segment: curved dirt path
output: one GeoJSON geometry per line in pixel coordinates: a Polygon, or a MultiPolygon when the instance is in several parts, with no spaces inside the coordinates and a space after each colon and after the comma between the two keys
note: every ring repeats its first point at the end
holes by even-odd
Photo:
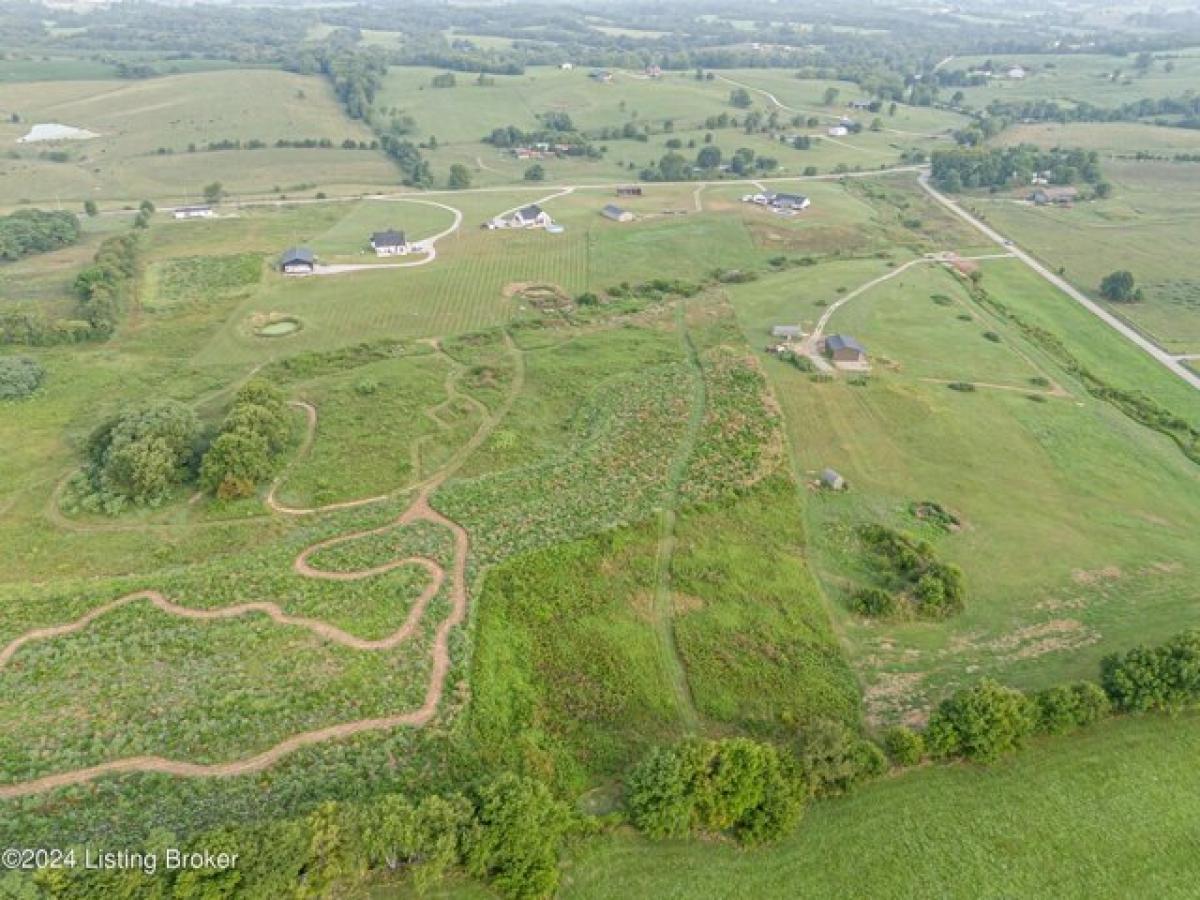
{"type": "MultiPolygon", "coordinates": [[[[465,529],[430,506],[429,497],[489,435],[506,414],[524,384],[524,358],[506,332],[505,343],[517,361],[511,390],[498,411],[485,418],[469,441],[441,469],[422,484],[410,506],[391,523],[322,540],[302,550],[293,561],[293,570],[302,576],[332,580],[360,580],[409,564],[424,566],[432,579],[415,603],[402,627],[387,637],[375,640],[362,639],[322,621],[288,615],[273,602],[251,602],[210,611],[177,605],[156,591],[142,591],[124,596],[92,610],[69,624],[32,629],[0,649],[0,671],[28,643],[78,632],[105,614],[137,600],[148,600],[164,613],[202,620],[233,618],[254,612],[263,613],[279,624],[306,628],[323,638],[357,650],[390,650],[413,637],[427,607],[445,583],[446,572],[438,562],[424,557],[407,557],[362,570],[338,573],[314,568],[308,560],[314,553],[332,546],[423,520],[445,528],[453,534],[454,550],[449,575],[450,613],[438,624],[430,651],[431,671],[424,701],[418,709],[383,717],[355,720],[294,734],[258,754],[224,763],[201,764],[154,755],[127,757],[92,766],[0,786],[0,800],[18,798],[85,783],[113,774],[152,772],[184,777],[226,777],[260,772],[301,748],[369,732],[389,730],[403,726],[421,727],[436,716],[452,661],[449,652],[449,635],[465,618],[467,610],[466,565],[471,542],[465,529]]],[[[306,510],[280,509],[294,514],[317,513],[344,505],[306,510]]],[[[315,428],[316,410],[309,404],[297,403],[305,408],[315,428]]],[[[311,447],[311,432],[302,447],[311,447]]],[[[374,502],[372,497],[351,504],[374,502]]]]}
{"type": "Polygon", "coordinates": [[[380,197],[376,199],[386,202],[406,202],[436,207],[450,212],[454,218],[452,224],[444,230],[413,244],[410,253],[422,253],[427,255],[418,260],[400,263],[352,263],[323,265],[319,264],[314,267],[313,276],[329,276],[354,272],[417,267],[432,263],[437,257],[436,242],[458,230],[464,217],[462,212],[458,208],[435,201],[400,197],[380,197]]]}

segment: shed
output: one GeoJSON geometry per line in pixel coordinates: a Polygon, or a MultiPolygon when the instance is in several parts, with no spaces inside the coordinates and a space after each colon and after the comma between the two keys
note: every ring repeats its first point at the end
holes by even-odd
{"type": "Polygon", "coordinates": [[[622,186],[617,186],[616,193],[618,197],[634,196],[639,197],[643,195],[643,189],[641,186],[631,185],[626,185],[622,186]]]}
{"type": "Polygon", "coordinates": [[[611,220],[618,222],[628,222],[634,220],[634,214],[613,204],[609,204],[604,206],[601,211],[602,215],[611,220]]]}
{"type": "Polygon", "coordinates": [[[820,475],[820,480],[821,486],[827,489],[837,491],[845,490],[847,486],[845,479],[836,471],[831,468],[824,468],[820,475]]]}
{"type": "Polygon", "coordinates": [[[1044,187],[1033,192],[1028,199],[1037,205],[1068,205],[1074,202],[1078,197],[1078,188],[1067,186],[1065,187],[1044,187]]]}
{"type": "Polygon", "coordinates": [[[185,206],[177,207],[173,212],[173,218],[178,219],[201,218],[211,218],[215,216],[214,210],[209,206],[185,206]]]}
{"type": "Polygon", "coordinates": [[[293,247],[284,251],[279,260],[279,269],[286,274],[311,274],[315,267],[315,257],[311,249],[304,247],[293,247]]]}
{"type": "Polygon", "coordinates": [[[836,334],[828,337],[825,342],[825,353],[836,362],[848,362],[852,363],[865,362],[867,355],[865,348],[851,336],[836,334]]]}
{"type": "Polygon", "coordinates": [[[773,337],[782,338],[786,340],[792,340],[804,336],[804,332],[800,326],[786,325],[776,325],[772,327],[771,333],[773,337]]]}

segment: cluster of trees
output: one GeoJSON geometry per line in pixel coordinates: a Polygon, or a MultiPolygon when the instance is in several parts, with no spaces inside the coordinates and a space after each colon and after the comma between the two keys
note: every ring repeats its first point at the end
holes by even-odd
{"type": "MultiPolygon", "coordinates": [[[[74,282],[74,288],[78,296],[78,316],[86,325],[91,337],[104,339],[110,336],[115,329],[127,293],[137,274],[139,251],[139,243],[136,232],[106,239],[99,247],[92,263],[78,274],[74,282]]],[[[138,214],[148,215],[143,208],[138,214]]]]}
{"type": "Polygon", "coordinates": [[[587,137],[573,129],[568,114],[552,114],[558,118],[552,119],[555,125],[565,125],[565,128],[551,127],[543,116],[543,123],[547,127],[534,131],[525,131],[513,125],[496,128],[481,140],[498,148],[504,149],[532,146],[541,143],[565,147],[565,155],[595,157],[599,156],[599,152],[591,145],[587,137]]]}
{"type": "Polygon", "coordinates": [[[725,163],[722,151],[713,144],[705,144],[692,161],[676,150],[670,150],[662,156],[656,165],[642,170],[639,176],[643,181],[687,181],[701,175],[709,179],[719,172],[727,172],[736,177],[756,172],[763,173],[770,172],[778,168],[778,160],[772,157],[758,156],[752,148],[739,148],[725,163]]]}
{"type": "Polygon", "coordinates": [[[1143,291],[1136,285],[1134,276],[1127,270],[1118,270],[1109,274],[1102,279],[1099,288],[1100,295],[1109,301],[1121,303],[1140,302],[1143,298],[1143,291]]]}
{"type": "MultiPolygon", "coordinates": [[[[237,865],[222,869],[198,868],[154,872],[106,871],[76,867],[58,870],[53,896],[91,897],[138,896],[202,897],[213,900],[253,897],[337,897],[379,876],[406,874],[419,894],[435,888],[448,875],[462,873],[481,880],[502,896],[517,898],[547,898],[559,887],[559,859],[568,841],[586,829],[577,815],[536,780],[503,774],[463,791],[415,799],[391,793],[363,803],[325,802],[308,815],[293,819],[268,819],[258,824],[225,826],[198,835],[182,845],[183,851],[237,854],[237,865]]],[[[163,834],[161,847],[179,847],[181,843],[163,834]]]]}
{"type": "Polygon", "coordinates": [[[859,527],[858,534],[863,544],[879,562],[878,573],[888,579],[887,589],[872,586],[860,590],[850,599],[853,609],[862,615],[883,617],[901,614],[911,614],[923,619],[944,619],[961,611],[965,603],[965,581],[962,571],[955,565],[938,560],[931,544],[882,525],[872,523],[859,527]]]}
{"type": "Polygon", "coordinates": [[[195,413],[183,404],[170,399],[138,404],[103,423],[89,435],[85,448],[85,469],[74,482],[74,495],[84,509],[116,514],[131,503],[141,506],[156,506],[166,498],[172,489],[194,478],[203,446],[203,430],[195,413]]]}
{"type": "Polygon", "coordinates": [[[1115,707],[1124,712],[1175,711],[1200,700],[1200,630],[1191,630],[1178,635],[1162,645],[1137,647],[1123,654],[1109,655],[1101,663],[1101,684],[1115,707]]]}
{"type": "Polygon", "coordinates": [[[279,149],[331,149],[336,146],[343,149],[374,150],[379,148],[378,140],[366,141],[359,141],[352,138],[347,138],[337,144],[331,138],[299,138],[295,139],[279,138],[271,144],[261,139],[225,139],[207,142],[202,148],[193,143],[188,145],[187,152],[234,150],[246,149],[251,150],[272,147],[279,149]]]}
{"type": "Polygon", "coordinates": [[[1067,185],[1079,182],[1097,185],[1103,181],[1096,151],[1058,148],[1043,150],[1031,145],[1023,144],[1011,147],[959,148],[934,152],[931,157],[932,177],[938,187],[951,193],[968,189],[1014,187],[1030,184],[1035,173],[1045,173],[1052,184],[1067,185]]]}
{"type": "Polygon", "coordinates": [[[404,140],[391,134],[383,134],[381,138],[381,146],[384,151],[397,165],[401,170],[403,183],[409,186],[420,187],[430,187],[433,183],[433,174],[428,162],[422,155],[416,144],[411,141],[404,140]]]}
{"type": "Polygon", "coordinates": [[[0,401],[23,399],[32,395],[39,388],[45,377],[45,370],[39,362],[31,358],[22,356],[0,356],[0,401]]]}
{"type": "Polygon", "coordinates": [[[285,401],[278,389],[266,380],[260,378],[251,380],[239,390],[218,434],[203,454],[199,468],[199,482],[202,489],[222,499],[233,499],[252,495],[257,485],[268,479],[272,473],[277,459],[287,442],[290,430],[285,401]]]}
{"type": "Polygon", "coordinates": [[[1189,92],[1178,97],[1146,98],[1112,107],[1103,107],[1084,101],[1065,107],[1052,100],[994,101],[987,106],[985,113],[987,118],[997,121],[1001,128],[1011,123],[1024,121],[1079,122],[1108,122],[1153,120],[1156,124],[1194,129],[1200,127],[1200,94],[1189,92]]]}
{"type": "Polygon", "coordinates": [[[24,209],[0,217],[0,261],[12,261],[33,254],[51,251],[76,243],[80,235],[80,226],[75,214],[63,211],[45,211],[38,209],[24,209]]]}
{"type": "Polygon", "coordinates": [[[658,838],[682,836],[698,832],[727,833],[740,842],[750,844],[773,841],[791,832],[801,817],[809,791],[796,758],[770,744],[741,737],[715,741],[689,740],[672,747],[656,747],[635,768],[626,781],[626,798],[631,822],[647,835],[658,838]]]}

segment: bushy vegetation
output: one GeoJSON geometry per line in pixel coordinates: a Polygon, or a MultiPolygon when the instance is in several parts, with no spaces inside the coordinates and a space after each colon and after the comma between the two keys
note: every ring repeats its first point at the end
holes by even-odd
{"type": "Polygon", "coordinates": [[[11,261],[30,255],[58,249],[76,243],[80,236],[80,226],[75,214],[64,211],[45,211],[38,209],[24,209],[0,217],[0,261],[11,261]]]}
{"type": "Polygon", "coordinates": [[[106,338],[113,333],[128,292],[137,273],[139,241],[135,233],[106,239],[99,248],[92,264],[80,272],[75,281],[75,288],[79,296],[79,316],[87,323],[94,337],[106,338]]]}
{"type": "Polygon", "coordinates": [[[1196,702],[1200,697],[1200,630],[1181,633],[1162,645],[1152,647],[1140,646],[1121,654],[1110,655],[1101,662],[1101,683],[1116,709],[1126,712],[1140,712],[1156,710],[1176,710],[1196,702]]]}
{"type": "Polygon", "coordinates": [[[23,897],[141,897],[158,896],[227,898],[327,897],[355,889],[374,876],[404,874],[418,892],[429,891],[454,872],[469,874],[490,885],[501,896],[513,898],[545,898],[554,895],[559,881],[559,859],[569,838],[582,829],[577,815],[535,780],[502,773],[459,792],[428,795],[418,799],[392,793],[361,803],[324,802],[308,815],[292,819],[267,819],[260,824],[224,827],[196,835],[185,843],[170,840],[160,846],[182,846],[185,851],[237,854],[237,864],[224,868],[191,868],[147,874],[138,869],[103,871],[78,867],[55,870],[49,878],[30,879],[23,897]]]}
{"type": "Polygon", "coordinates": [[[273,472],[275,461],[287,442],[290,432],[286,404],[280,391],[264,379],[255,379],[240,388],[216,438],[204,453],[199,469],[199,482],[202,489],[222,499],[233,499],[251,495],[257,485],[268,479],[273,472]]]}
{"type": "Polygon", "coordinates": [[[1044,173],[1052,184],[1067,185],[1080,182],[1095,184],[1101,181],[1098,153],[1079,149],[1063,149],[1041,150],[1034,146],[1025,144],[1013,147],[996,147],[935,151],[931,156],[932,178],[939,188],[951,193],[972,189],[1029,186],[1035,173],[1044,173]]]}
{"type": "Polygon", "coordinates": [[[883,774],[888,768],[887,760],[882,750],[872,741],[862,737],[845,723],[837,720],[818,718],[800,726],[791,746],[811,796],[832,796],[846,793],[859,784],[883,774]]]}
{"type": "Polygon", "coordinates": [[[944,758],[960,757],[983,762],[990,762],[1021,747],[1038,725],[1036,704],[1019,691],[986,679],[971,687],[960,691],[943,701],[931,716],[925,737],[929,749],[936,756],[944,758]]]}
{"type": "Polygon", "coordinates": [[[1112,302],[1127,303],[1140,301],[1143,297],[1141,289],[1137,287],[1132,273],[1127,270],[1119,270],[1106,275],[1101,281],[1099,288],[1100,296],[1112,302]]]}
{"type": "Polygon", "coordinates": [[[882,746],[894,765],[901,767],[913,766],[921,761],[925,753],[925,742],[922,734],[904,726],[895,726],[885,731],[882,737],[882,746]]]}
{"type": "Polygon", "coordinates": [[[0,356],[0,401],[23,399],[32,395],[40,386],[45,376],[45,370],[38,361],[28,357],[18,356],[0,356]]]}
{"type": "Polygon", "coordinates": [[[857,530],[863,545],[879,565],[879,573],[887,579],[886,588],[870,587],[855,594],[852,601],[855,611],[865,615],[887,615],[902,610],[924,619],[944,619],[961,611],[965,603],[965,583],[962,571],[957,566],[938,560],[932,544],[878,524],[867,524],[857,530]]]}
{"type": "Polygon", "coordinates": [[[138,404],[104,423],[92,432],[86,444],[84,472],[74,481],[76,497],[85,509],[117,513],[130,503],[141,506],[156,506],[166,499],[172,489],[194,478],[204,434],[195,413],[178,401],[162,400],[138,404]]]}
{"type": "Polygon", "coordinates": [[[792,831],[802,815],[807,791],[805,780],[794,759],[772,745],[741,737],[714,741],[689,740],[674,746],[654,748],[631,772],[626,783],[626,799],[632,824],[651,837],[675,837],[704,832],[729,834],[742,843],[756,844],[777,840],[792,831]]]}

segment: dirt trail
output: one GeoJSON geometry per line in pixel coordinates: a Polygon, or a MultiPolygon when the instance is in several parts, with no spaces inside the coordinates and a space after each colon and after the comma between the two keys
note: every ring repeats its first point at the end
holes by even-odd
{"type": "MultiPolygon", "coordinates": [[[[451,631],[464,621],[467,610],[466,565],[470,547],[469,536],[462,526],[433,509],[428,498],[477,449],[509,411],[524,382],[524,357],[506,333],[504,342],[517,361],[510,393],[495,414],[486,416],[470,439],[444,467],[420,485],[411,505],[394,521],[383,526],[356,531],[317,542],[301,551],[293,561],[293,570],[305,577],[350,581],[372,577],[405,565],[421,565],[431,574],[431,582],[418,598],[400,629],[377,641],[359,638],[323,621],[288,615],[273,602],[251,602],[213,610],[197,609],[178,605],[156,591],[139,591],[96,608],[71,623],[32,629],[0,649],[0,671],[26,644],[78,632],[105,614],[139,600],[147,600],[165,613],[198,620],[226,619],[259,612],[282,625],[306,628],[325,639],[354,649],[368,651],[394,649],[414,635],[429,604],[445,584],[446,572],[438,562],[424,557],[406,557],[365,569],[347,572],[331,572],[313,567],[308,558],[322,549],[423,520],[445,528],[453,534],[454,550],[449,576],[450,613],[437,625],[431,649],[431,671],[424,701],[417,709],[384,717],[356,720],[296,734],[255,755],[224,763],[200,764],[153,755],[128,757],[93,766],[0,786],[0,800],[29,796],[64,787],[83,784],[107,775],[152,771],[182,777],[226,777],[260,772],[298,749],[367,732],[388,730],[403,726],[421,727],[433,718],[440,703],[451,664],[449,641],[451,631]]],[[[300,515],[374,502],[379,498],[368,498],[307,510],[271,506],[279,512],[300,515]]],[[[305,452],[311,447],[316,421],[316,409],[309,404],[296,402],[307,414],[310,426],[300,451],[305,452]]]]}

